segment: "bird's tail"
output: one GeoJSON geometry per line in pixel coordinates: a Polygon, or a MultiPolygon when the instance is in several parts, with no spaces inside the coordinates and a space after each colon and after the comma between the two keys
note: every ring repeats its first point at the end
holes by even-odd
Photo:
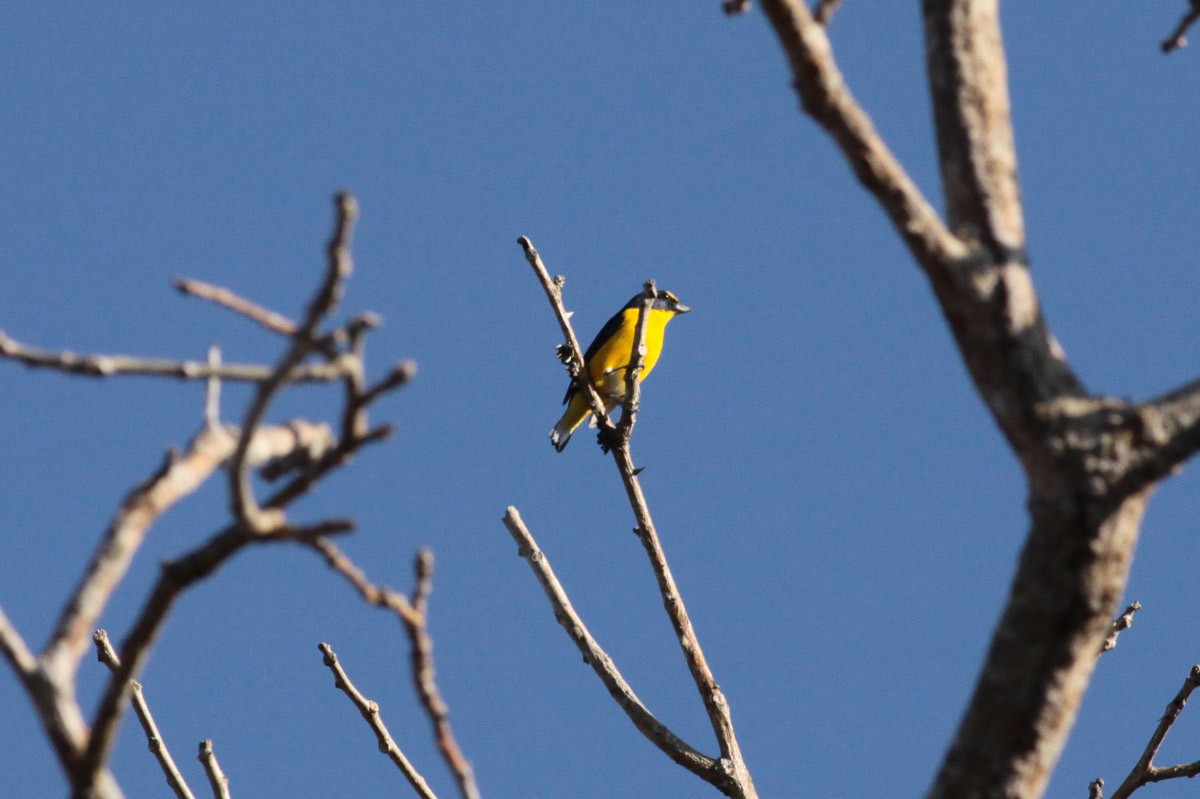
{"type": "Polygon", "coordinates": [[[570,399],[567,409],[550,433],[550,440],[555,449],[560,452],[565,448],[573,433],[591,413],[587,400],[583,396],[581,392],[576,392],[570,399]]]}

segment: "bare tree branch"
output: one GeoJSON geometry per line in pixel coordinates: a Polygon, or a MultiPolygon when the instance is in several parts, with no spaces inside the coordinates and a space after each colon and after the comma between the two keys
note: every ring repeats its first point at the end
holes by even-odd
{"type": "MultiPolygon", "coordinates": [[[[204,418],[206,426],[212,428],[220,427],[220,379],[214,374],[208,379],[207,383],[204,410],[204,418]]],[[[211,371],[215,371],[219,368],[221,360],[221,351],[217,345],[211,345],[208,354],[208,364],[211,371]]]]}
{"type": "Polygon", "coordinates": [[[335,199],[336,217],[334,231],[328,246],[328,265],[324,281],[310,302],[304,321],[291,338],[291,344],[268,379],[260,384],[245,415],[241,433],[229,467],[229,480],[232,514],[247,528],[264,534],[284,526],[286,520],[278,508],[271,512],[259,506],[253,495],[246,456],[254,431],[261,422],[274,395],[284,384],[285,376],[313,350],[316,330],[324,318],[337,306],[343,291],[343,284],[353,270],[349,248],[351,231],[358,215],[357,201],[348,193],[340,193],[335,199]]]}
{"type": "MultiPolygon", "coordinates": [[[[214,377],[229,381],[261,383],[270,379],[275,371],[270,367],[253,364],[224,364],[214,369],[202,361],[176,361],[120,355],[93,354],[81,355],[69,351],[52,352],[29,347],[0,332],[0,357],[20,362],[31,368],[47,368],[72,374],[95,377],[132,376],[166,377],[184,380],[207,380],[214,377]]],[[[300,364],[291,369],[281,378],[284,383],[333,382],[344,379],[344,373],[338,364],[300,364]]]]}
{"type": "Polygon", "coordinates": [[[380,715],[378,704],[362,695],[354,685],[340,664],[338,657],[329,644],[321,643],[318,648],[324,654],[323,662],[335,676],[335,686],[349,698],[374,732],[378,741],[379,750],[392,760],[419,796],[423,799],[437,799],[436,795],[395,742],[380,715]]]}
{"type": "Polygon", "coordinates": [[[975,385],[1027,472],[1031,527],[1006,606],[969,706],[929,796],[933,799],[968,796],[1031,799],[1041,796],[1071,725],[1125,585],[1147,496],[1159,474],[1134,472],[1148,437],[1138,430],[1138,409],[1125,401],[1089,396],[1048,329],[1029,272],[996,0],[926,0],[924,4],[926,50],[949,231],[900,168],[846,88],[822,28],[798,0],[762,0],[787,56],[803,106],[836,140],[860,180],[877,199],[929,279],[975,385]]]}
{"type": "MultiPolygon", "coordinates": [[[[33,654],[14,625],[0,608],[0,651],[20,681],[36,711],[48,738],[63,769],[69,772],[86,745],[89,732],[71,682],[64,683],[54,678],[53,672],[42,668],[40,660],[33,654]]],[[[119,799],[122,793],[106,772],[98,778],[99,794],[110,799],[119,799]]]]}
{"type": "MultiPolygon", "coordinates": [[[[340,299],[343,281],[350,273],[349,234],[357,210],[353,198],[344,193],[337,198],[337,222],[329,247],[329,265],[326,275],[284,357],[258,389],[242,430],[229,432],[236,440],[228,467],[242,477],[230,482],[234,523],[180,559],[164,564],[158,579],[121,648],[121,661],[99,703],[86,748],[69,770],[75,799],[89,799],[104,776],[103,765],[107,761],[124,708],[130,682],[138,676],[173,604],[187,588],[208,576],[248,544],[294,542],[310,545],[330,534],[349,531],[353,526],[350,521],[335,519],[304,526],[289,525],[284,514],[285,507],[316,485],[330,471],[348,462],[360,448],[385,438],[391,430],[387,425],[363,431],[333,444],[331,433],[325,443],[294,462],[295,442],[286,451],[286,468],[276,468],[275,477],[296,467],[301,471],[259,507],[250,492],[248,471],[261,458],[260,433],[273,429],[259,427],[270,399],[287,376],[314,347],[324,352],[337,341],[352,341],[355,330],[362,331],[376,323],[374,316],[355,317],[345,333],[319,337],[316,329],[340,299]]],[[[394,376],[385,379],[383,388],[364,397],[356,378],[347,400],[365,420],[365,408],[384,393],[405,383],[394,376]]],[[[350,373],[339,364],[342,380],[350,373]]],[[[361,358],[352,368],[361,370],[361,358]]]]}
{"type": "MultiPolygon", "coordinates": [[[[563,277],[552,281],[539,255],[527,236],[518,239],[551,304],[567,342],[567,366],[579,389],[585,391],[601,430],[601,440],[612,442],[611,450],[637,522],[636,531],[648,554],[664,604],[721,750],[721,780],[712,784],[727,795],[739,799],[755,799],[757,794],[737,740],[728,704],[713,676],[668,565],[638,477],[641,470],[634,465],[627,436],[622,437],[604,412],[604,404],[591,382],[583,354],[562,301],[563,277]]],[[[639,315],[640,340],[635,339],[634,352],[644,348],[646,305],[639,315]]],[[[626,380],[636,380],[638,371],[627,366],[626,380]]],[[[626,390],[626,413],[634,396],[631,387],[626,390]]],[[[654,290],[652,282],[645,287],[647,294],[654,290]]]]}
{"type": "Polygon", "coordinates": [[[910,178],[876,131],[870,118],[850,93],[832,55],[832,50],[823,26],[816,21],[802,0],[764,0],[762,6],[775,29],[791,65],[796,88],[805,111],[827,130],[841,148],[860,182],[874,195],[926,270],[944,270],[946,264],[966,257],[968,251],[964,244],[949,232],[933,208],[910,178]]]}
{"type": "Polygon", "coordinates": [[[1153,765],[1153,760],[1167,734],[1181,713],[1190,695],[1200,684],[1200,665],[1193,666],[1181,689],[1167,707],[1142,755],[1129,774],[1109,799],[1125,799],[1144,784],[1179,777],[1193,777],[1200,773],[1200,762],[1168,767],[1157,767],[1153,765]]]}
{"type": "Polygon", "coordinates": [[[547,558],[524,523],[516,507],[509,507],[504,518],[504,523],[518,546],[519,553],[529,564],[550,601],[556,619],[576,644],[585,662],[593,669],[612,697],[642,734],[675,762],[708,782],[715,784],[722,779],[720,763],[698,751],[685,742],[655,717],[639,698],[620,672],[611,658],[593,637],[575,610],[553,571],[547,558]]]}
{"type": "Polygon", "coordinates": [[[638,314],[630,355],[624,375],[624,397],[621,420],[617,426],[617,438],[626,444],[630,441],[640,407],[641,393],[641,380],[647,354],[646,335],[650,312],[658,295],[654,280],[648,280],[643,287],[644,300],[638,314]]]}
{"type": "Polygon", "coordinates": [[[22,679],[26,679],[35,672],[38,666],[37,659],[29,649],[20,633],[0,607],[0,652],[9,663],[17,676],[22,679]]]}
{"type": "Polygon", "coordinates": [[[403,617],[411,645],[412,675],[419,696],[434,729],[435,738],[443,757],[455,775],[463,799],[481,799],[471,764],[464,755],[454,735],[449,718],[449,708],[442,696],[436,681],[432,639],[428,632],[428,599],[432,589],[434,558],[431,550],[423,549],[418,553],[414,564],[417,581],[410,603],[415,612],[412,617],[403,617]]]}
{"type": "Polygon", "coordinates": [[[355,564],[331,542],[318,539],[309,545],[325,559],[328,565],[346,579],[367,603],[391,610],[402,622],[410,641],[413,679],[415,688],[433,728],[435,738],[444,759],[454,775],[463,799],[479,799],[480,795],[471,766],[457,742],[449,722],[449,709],[442,696],[436,682],[431,638],[428,633],[428,598],[432,588],[433,554],[428,550],[422,550],[415,559],[416,584],[411,598],[389,588],[373,584],[355,564]]]}
{"type": "Polygon", "coordinates": [[[823,27],[827,27],[831,21],[834,14],[841,4],[842,0],[820,0],[813,12],[813,17],[815,22],[823,27]]]}
{"type": "Polygon", "coordinates": [[[209,780],[214,799],[231,799],[228,778],[223,771],[214,753],[212,740],[206,739],[200,743],[197,758],[204,768],[209,780]]]}
{"type": "MultiPolygon", "coordinates": [[[[236,430],[206,425],[193,439],[183,455],[171,451],[158,471],[129,494],[106,531],[82,579],[64,608],[42,656],[44,665],[63,685],[72,683],[90,636],[111,595],[125,575],[150,526],[173,505],[196,490],[213,471],[228,461],[237,440],[236,430]]],[[[326,425],[296,420],[287,425],[260,429],[248,451],[250,464],[256,465],[287,457],[298,451],[316,459],[334,447],[332,433],[326,425]]]]}
{"type": "MultiPolygon", "coordinates": [[[[196,799],[176,765],[164,741],[147,704],[140,683],[134,681],[131,686],[131,698],[133,707],[147,738],[149,748],[158,762],[171,789],[179,799],[196,799]]],[[[119,668],[120,660],[110,643],[106,630],[96,630],[93,638],[99,660],[113,672],[119,668]]]]}
{"type": "Polygon", "coordinates": [[[1097,778],[1089,784],[1089,795],[1088,799],[1104,799],[1103,792],[1104,780],[1101,778],[1097,778]]]}
{"type": "Polygon", "coordinates": [[[285,316],[243,298],[226,288],[197,280],[180,277],[172,279],[172,284],[180,293],[209,301],[226,308],[255,322],[269,331],[288,337],[294,336],[297,331],[296,324],[285,316]]]}
{"type": "Polygon", "coordinates": [[[565,283],[565,277],[561,276],[552,279],[539,254],[529,238],[522,236],[517,240],[545,292],[558,320],[566,342],[566,356],[564,363],[572,380],[580,391],[584,392],[602,435],[614,436],[617,430],[608,417],[606,404],[594,385],[585,367],[582,348],[569,321],[571,313],[566,310],[562,298],[562,288],[565,283]]]}
{"type": "Polygon", "coordinates": [[[1101,649],[1101,654],[1110,651],[1115,648],[1120,633],[1132,626],[1134,614],[1142,608],[1140,602],[1136,601],[1126,607],[1123,613],[1112,622],[1109,634],[1104,643],[1101,649]]]}
{"type": "Polygon", "coordinates": [[[1200,17],[1200,0],[1190,0],[1190,6],[1188,10],[1183,16],[1170,36],[1161,42],[1162,53],[1169,53],[1176,49],[1187,46],[1186,34],[1191,27],[1200,17]]]}

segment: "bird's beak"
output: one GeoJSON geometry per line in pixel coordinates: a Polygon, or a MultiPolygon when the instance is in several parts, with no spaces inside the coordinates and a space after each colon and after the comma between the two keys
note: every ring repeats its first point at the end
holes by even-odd
{"type": "Polygon", "coordinates": [[[682,314],[690,312],[692,308],[683,304],[676,304],[674,311],[677,314],[682,314]]]}

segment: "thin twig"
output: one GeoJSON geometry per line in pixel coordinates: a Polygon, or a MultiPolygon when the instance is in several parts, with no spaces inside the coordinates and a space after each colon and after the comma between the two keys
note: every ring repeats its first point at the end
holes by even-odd
{"type": "Polygon", "coordinates": [[[213,743],[211,739],[206,739],[200,742],[197,758],[202,765],[207,775],[215,799],[231,799],[229,788],[229,780],[223,771],[215,755],[213,748],[213,743]]]}
{"type": "Polygon", "coordinates": [[[377,736],[379,750],[390,758],[422,799],[438,799],[425,780],[408,759],[396,743],[382,720],[377,703],[366,698],[354,685],[339,662],[338,656],[327,643],[321,643],[318,647],[323,655],[323,662],[335,676],[335,686],[349,698],[377,736]]]}
{"type": "MultiPolygon", "coordinates": [[[[584,359],[561,297],[561,280],[550,281],[548,271],[528,238],[522,237],[518,240],[544,289],[566,338],[570,350],[567,360],[573,374],[579,374],[579,386],[587,390],[590,402],[600,424],[602,440],[612,440],[611,450],[637,522],[636,530],[650,559],[664,604],[721,750],[722,771],[714,785],[731,797],[750,799],[757,796],[753,781],[740,750],[728,704],[710,669],[678,588],[671,573],[643,492],[631,454],[629,438],[619,435],[604,411],[602,401],[592,385],[587,369],[583,368],[584,359]]],[[[627,391],[627,401],[633,392],[627,391]]],[[[626,380],[630,378],[628,366],[626,380]]]]}
{"type": "Polygon", "coordinates": [[[1125,611],[1112,622],[1109,634],[1101,648],[1101,654],[1110,651],[1115,648],[1119,636],[1121,632],[1132,626],[1134,614],[1142,608],[1140,602],[1136,601],[1126,607],[1125,611]]]}
{"type": "Polygon", "coordinates": [[[1161,43],[1162,53],[1169,53],[1176,49],[1187,46],[1186,34],[1190,28],[1200,17],[1200,0],[1190,0],[1190,6],[1188,10],[1183,16],[1170,36],[1161,43]]]}
{"type": "MultiPolygon", "coordinates": [[[[131,687],[131,698],[133,707],[147,738],[149,748],[158,762],[171,789],[179,799],[196,799],[175,763],[164,741],[151,713],[140,683],[133,681],[131,687]]],[[[119,669],[120,661],[110,642],[106,631],[102,629],[96,631],[93,637],[99,660],[112,671],[119,669]]]]}
{"type": "Polygon", "coordinates": [[[229,466],[231,512],[244,526],[261,534],[269,533],[286,524],[282,511],[271,512],[259,506],[253,494],[246,455],[255,430],[262,421],[275,394],[284,384],[285,376],[305,359],[313,348],[317,329],[323,319],[332,312],[340,300],[344,282],[353,270],[349,248],[351,232],[358,215],[358,204],[350,193],[344,191],[335,197],[336,216],[334,230],[328,246],[328,262],[324,280],[309,304],[304,321],[291,338],[291,344],[269,378],[260,384],[245,415],[239,440],[229,466]]]}
{"type": "Polygon", "coordinates": [[[618,437],[627,444],[630,440],[640,407],[641,393],[641,379],[647,354],[646,335],[651,310],[658,295],[654,280],[648,280],[643,287],[644,300],[639,310],[630,355],[624,376],[625,395],[620,423],[617,425],[618,437]]]}
{"type": "Polygon", "coordinates": [[[223,287],[197,280],[180,277],[172,279],[172,284],[180,293],[209,301],[226,308],[255,322],[269,331],[289,337],[293,336],[297,329],[294,322],[282,315],[246,299],[223,287]]]}
{"type": "Polygon", "coordinates": [[[408,597],[392,589],[372,583],[356,564],[330,541],[319,539],[310,542],[310,547],[320,554],[329,566],[344,577],[368,604],[391,610],[403,624],[411,643],[412,675],[415,688],[433,728],[435,738],[444,759],[454,775],[464,799],[479,799],[480,795],[470,762],[466,758],[456,740],[449,721],[449,709],[441,694],[436,682],[431,638],[428,632],[428,598],[432,588],[433,555],[429,550],[422,550],[415,558],[416,583],[412,596],[408,597]]]}
{"type": "Polygon", "coordinates": [[[1144,784],[1179,777],[1193,777],[1200,773],[1200,762],[1166,767],[1157,767],[1153,765],[1153,760],[1170,729],[1178,718],[1191,694],[1200,684],[1200,664],[1192,668],[1181,689],[1168,705],[1142,755],[1129,774],[1112,795],[1110,799],[1125,799],[1144,784]]]}
{"type": "Polygon", "coordinates": [[[434,729],[435,738],[444,759],[454,774],[463,799],[481,799],[471,764],[463,753],[454,735],[449,718],[449,708],[442,696],[436,681],[432,639],[428,632],[428,598],[432,588],[434,560],[432,550],[422,549],[416,557],[414,564],[417,581],[410,604],[416,612],[410,617],[403,617],[411,646],[412,674],[415,687],[434,729]]]}
{"type": "MultiPolygon", "coordinates": [[[[214,376],[227,381],[261,383],[272,378],[275,369],[265,365],[228,363],[214,369],[202,361],[181,361],[120,355],[96,354],[81,355],[68,351],[55,352],[37,349],[20,343],[0,331],[0,357],[14,360],[32,368],[47,368],[72,374],[102,378],[120,376],[166,377],[184,380],[208,380],[214,376]]],[[[297,365],[280,378],[286,384],[320,382],[334,382],[345,378],[344,369],[337,363],[297,365]]]]}
{"type": "Polygon", "coordinates": [[[547,558],[524,523],[516,507],[509,507],[504,518],[504,523],[518,546],[518,552],[529,564],[547,596],[553,609],[555,618],[576,644],[585,662],[592,668],[613,698],[643,735],[675,762],[712,784],[719,780],[720,765],[717,761],[693,748],[657,719],[638,697],[607,653],[593,637],[576,611],[558,580],[547,558]]]}
{"type": "Polygon", "coordinates": [[[210,347],[208,354],[208,363],[210,370],[214,372],[207,382],[204,411],[205,422],[208,427],[215,428],[220,426],[220,379],[215,373],[219,369],[221,360],[221,349],[215,344],[210,347]]]}
{"type": "Polygon", "coordinates": [[[831,21],[834,14],[841,4],[842,0],[819,0],[819,1],[813,13],[813,18],[815,22],[823,27],[827,27],[831,21]]]}
{"type": "Polygon", "coordinates": [[[566,310],[562,298],[562,287],[565,281],[562,276],[552,279],[539,254],[529,238],[522,236],[517,240],[545,292],[558,320],[568,348],[564,362],[577,389],[584,392],[602,435],[613,436],[616,432],[615,426],[609,418],[606,409],[606,404],[594,385],[586,368],[582,348],[569,321],[571,313],[566,310]]]}

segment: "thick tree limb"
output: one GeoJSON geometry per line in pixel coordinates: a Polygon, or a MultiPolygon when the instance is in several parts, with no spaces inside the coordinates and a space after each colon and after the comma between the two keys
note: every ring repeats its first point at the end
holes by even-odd
{"type": "Polygon", "coordinates": [[[322,653],[324,663],[335,676],[335,686],[347,696],[359,711],[377,737],[379,750],[392,760],[419,796],[423,799],[437,799],[436,795],[396,743],[382,720],[377,703],[366,698],[354,685],[340,664],[338,657],[329,644],[321,643],[318,648],[322,653]]]}
{"type": "MultiPolygon", "coordinates": [[[[604,412],[604,404],[584,367],[584,356],[562,300],[563,277],[552,280],[539,255],[527,236],[518,239],[546,294],[566,339],[567,356],[566,365],[578,387],[585,392],[601,430],[601,442],[611,442],[611,450],[637,522],[636,531],[648,554],[664,604],[721,750],[721,779],[713,785],[733,799],[756,799],[757,793],[737,740],[728,704],[709,667],[680,593],[668,565],[638,477],[640,469],[635,466],[630,451],[629,436],[621,434],[604,412]]],[[[644,287],[649,299],[639,315],[639,336],[635,337],[631,357],[636,360],[643,357],[646,315],[653,298],[653,282],[644,287]]],[[[627,387],[624,413],[635,410],[636,397],[628,381],[637,379],[639,370],[631,363],[626,372],[627,387]]]]}
{"type": "Polygon", "coordinates": [[[1145,501],[1161,472],[1138,467],[1154,460],[1160,426],[1142,423],[1138,408],[1120,400],[1089,396],[1047,328],[1029,273],[996,0],[924,0],[926,48],[949,232],[896,164],[845,87],[822,29],[797,0],[762,0],[787,55],[803,105],[837,141],[861,181],[874,194],[930,280],[975,385],[1025,469],[1030,490],[1031,529],[1009,597],[973,697],[930,796],[1033,798],[1041,795],[1067,736],[1125,584],[1145,501]]]}
{"type": "Polygon", "coordinates": [[[231,799],[228,778],[223,771],[214,753],[212,740],[207,739],[200,742],[197,758],[202,765],[208,777],[214,799],[231,799]]]}
{"type": "Polygon", "coordinates": [[[592,636],[559,582],[547,558],[524,523],[515,507],[509,507],[504,518],[504,523],[518,546],[519,553],[529,564],[550,601],[556,619],[576,644],[585,662],[593,669],[612,697],[642,734],[676,763],[710,783],[721,782],[722,776],[718,761],[698,751],[685,742],[655,717],[639,698],[620,672],[611,658],[592,636]]]}
{"type": "MultiPolygon", "coordinates": [[[[196,799],[190,789],[175,763],[163,739],[146,701],[141,685],[135,681],[131,684],[131,696],[133,707],[146,736],[150,750],[158,762],[170,787],[178,799],[196,799]]],[[[99,661],[113,671],[119,669],[120,661],[110,642],[105,630],[97,630],[93,637],[99,661]]]]}

